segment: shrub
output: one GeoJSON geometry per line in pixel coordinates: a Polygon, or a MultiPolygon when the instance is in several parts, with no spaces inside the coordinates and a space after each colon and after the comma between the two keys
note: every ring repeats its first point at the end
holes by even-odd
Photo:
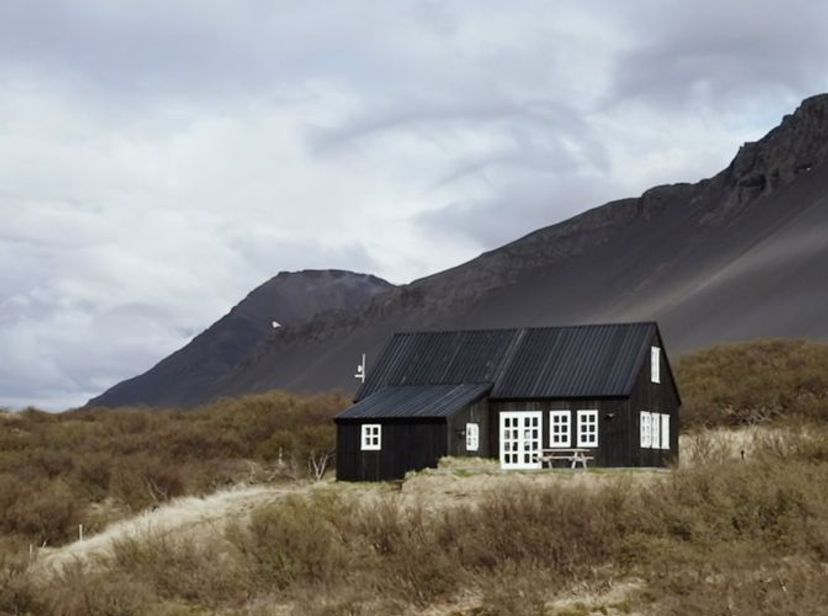
{"type": "Polygon", "coordinates": [[[683,397],[682,424],[690,428],[715,425],[736,426],[771,422],[775,420],[797,416],[815,420],[828,420],[828,345],[799,340],[767,340],[715,346],[682,357],[676,365],[676,377],[683,397]]]}
{"type": "Polygon", "coordinates": [[[233,482],[265,478],[269,475],[256,469],[272,458],[273,444],[283,437],[293,443],[287,453],[294,462],[293,478],[306,477],[321,469],[321,461],[332,464],[333,416],[347,405],[347,399],[337,395],[299,396],[278,391],[219,401],[191,411],[132,409],[82,409],[53,415],[32,409],[2,417],[0,436],[0,532],[23,535],[29,541],[61,542],[76,536],[71,527],[82,512],[95,503],[116,501],[104,509],[137,511],[181,495],[202,493],[233,482]]]}
{"type": "Polygon", "coordinates": [[[53,544],[62,542],[69,537],[77,536],[77,530],[81,517],[80,505],[76,497],[64,482],[57,480],[42,482],[19,492],[14,503],[7,511],[6,527],[11,530],[32,539],[37,543],[53,544]]]}
{"type": "Polygon", "coordinates": [[[162,599],[192,602],[199,605],[210,606],[241,599],[245,596],[248,583],[237,562],[232,559],[225,544],[208,538],[188,536],[177,537],[150,532],[137,537],[131,537],[115,542],[107,566],[125,579],[134,580],[152,590],[152,595],[162,599]]]}
{"type": "Polygon", "coordinates": [[[73,563],[63,568],[52,581],[46,595],[46,606],[36,613],[57,616],[141,616],[153,614],[157,599],[151,586],[134,577],[125,575],[117,570],[103,571],[91,571],[79,563],[73,563]]]}
{"type": "Polygon", "coordinates": [[[251,577],[266,588],[285,588],[297,582],[329,582],[348,565],[349,556],[338,534],[338,530],[330,517],[339,515],[337,502],[315,500],[309,501],[298,498],[290,498],[282,502],[265,507],[254,512],[247,528],[234,527],[228,530],[228,538],[242,556],[251,577]]]}
{"type": "Polygon", "coordinates": [[[44,606],[34,586],[28,563],[24,556],[12,552],[9,547],[0,545],[0,614],[16,615],[33,613],[42,610],[44,606]]]}

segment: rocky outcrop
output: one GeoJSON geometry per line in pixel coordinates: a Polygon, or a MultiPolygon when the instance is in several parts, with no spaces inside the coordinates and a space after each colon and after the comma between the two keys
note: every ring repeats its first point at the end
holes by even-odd
{"type": "Polygon", "coordinates": [[[792,114],[784,117],[781,124],[759,141],[744,143],[731,164],[721,175],[720,179],[727,187],[728,193],[724,203],[725,210],[744,207],[756,199],[791,183],[801,174],[810,172],[828,161],[828,94],[822,94],[804,100],[798,109],[792,114]]]}

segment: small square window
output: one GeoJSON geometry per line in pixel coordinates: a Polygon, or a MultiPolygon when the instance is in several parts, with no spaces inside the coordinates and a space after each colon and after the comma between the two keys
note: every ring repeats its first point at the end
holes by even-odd
{"type": "Polygon", "coordinates": [[[550,412],[551,438],[550,445],[553,447],[570,447],[571,441],[571,412],[568,410],[554,410],[550,412]]]}
{"type": "Polygon", "coordinates": [[[577,413],[577,447],[598,447],[598,410],[579,410],[577,413]]]}
{"type": "Polygon", "coordinates": [[[380,450],[381,448],[381,424],[363,424],[361,427],[361,450],[365,451],[380,450]]]}

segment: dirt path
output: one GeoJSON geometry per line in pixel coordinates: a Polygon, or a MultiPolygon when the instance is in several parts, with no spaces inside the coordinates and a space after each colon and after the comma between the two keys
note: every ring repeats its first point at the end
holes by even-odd
{"type": "Polygon", "coordinates": [[[36,566],[46,573],[53,572],[74,561],[85,561],[110,554],[111,547],[117,541],[151,534],[162,535],[173,533],[179,536],[203,532],[220,532],[228,522],[241,519],[248,515],[253,509],[292,495],[306,495],[316,490],[334,489],[345,495],[355,496],[366,503],[394,497],[407,506],[423,506],[427,509],[437,509],[476,502],[493,491],[508,486],[561,486],[588,485],[596,488],[623,475],[633,482],[650,481],[662,473],[655,471],[591,472],[539,472],[519,474],[501,472],[494,461],[461,460],[447,462],[446,466],[416,474],[399,486],[388,484],[336,484],[332,480],[309,484],[293,484],[241,486],[202,497],[187,497],[176,499],[158,508],[112,524],[96,535],[56,548],[44,548],[39,551],[36,566]]]}
{"type": "Polygon", "coordinates": [[[75,560],[87,560],[95,556],[107,554],[113,543],[119,540],[154,533],[166,534],[176,531],[190,532],[204,527],[211,528],[246,515],[254,508],[293,494],[302,494],[314,489],[313,485],[291,486],[266,486],[240,487],[215,493],[205,497],[187,497],[175,499],[153,511],[147,511],[135,517],[114,523],[98,534],[58,548],[45,548],[40,551],[37,565],[47,570],[54,570],[75,560]]]}

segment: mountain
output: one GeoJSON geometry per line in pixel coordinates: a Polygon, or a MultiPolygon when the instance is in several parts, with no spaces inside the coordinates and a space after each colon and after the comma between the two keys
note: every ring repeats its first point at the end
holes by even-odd
{"type": "MultiPolygon", "coordinates": [[[[714,177],[695,183],[654,187],[638,197],[611,202],[561,223],[537,231],[457,267],[378,294],[355,311],[319,314],[304,323],[280,329],[258,344],[236,366],[180,402],[192,404],[219,396],[279,387],[294,390],[355,389],[354,368],[362,352],[369,354],[368,369],[391,332],[410,329],[510,327],[657,319],[670,352],[678,353],[716,342],[775,336],[828,339],[828,166],[828,94],[807,99],[760,141],[744,144],[730,165],[714,177]]],[[[146,400],[160,399],[156,392],[143,394],[146,400]]]]}
{"type": "Polygon", "coordinates": [[[229,372],[257,345],[275,332],[274,322],[281,328],[298,327],[322,312],[348,313],[357,309],[377,294],[392,289],[393,285],[375,276],[338,270],[307,270],[293,273],[282,272],[255,289],[228,313],[185,346],[160,362],[146,373],[118,384],[100,396],[89,401],[90,405],[122,406],[132,404],[187,404],[215,381],[229,372]]]}

